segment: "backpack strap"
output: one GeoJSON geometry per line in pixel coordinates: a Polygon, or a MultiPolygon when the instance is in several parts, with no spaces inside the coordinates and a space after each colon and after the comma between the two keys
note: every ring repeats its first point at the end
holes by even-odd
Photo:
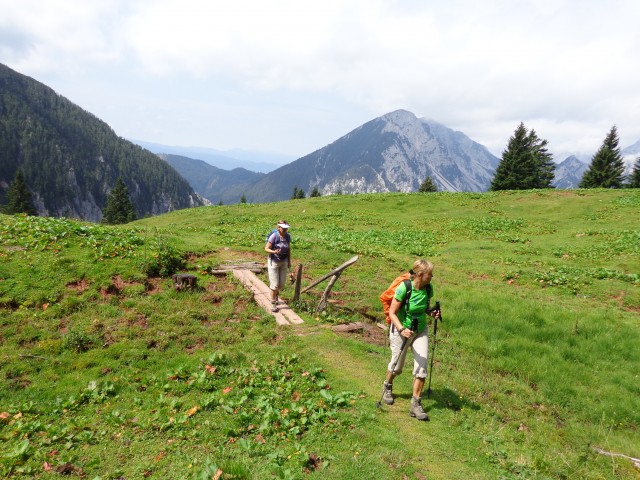
{"type": "MultiPolygon", "coordinates": [[[[401,308],[406,305],[408,305],[411,296],[412,290],[412,283],[411,278],[407,279],[404,279],[403,282],[405,286],[406,293],[405,296],[401,302],[400,307],[401,308]]],[[[395,327],[395,326],[392,321],[391,326],[392,332],[394,331],[395,327]]]]}
{"type": "Polygon", "coordinates": [[[412,283],[411,278],[403,280],[403,282],[406,290],[406,294],[401,304],[401,306],[408,305],[409,303],[412,291],[412,283]]]}

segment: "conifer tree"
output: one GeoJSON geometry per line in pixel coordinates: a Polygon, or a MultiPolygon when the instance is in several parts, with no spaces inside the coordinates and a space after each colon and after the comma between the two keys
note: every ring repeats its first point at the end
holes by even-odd
{"type": "Polygon", "coordinates": [[[317,186],[314,186],[310,195],[311,198],[316,197],[320,197],[321,195],[319,191],[317,186]]]}
{"type": "Polygon", "coordinates": [[[629,182],[628,186],[631,188],[640,188],[640,155],[636,160],[631,174],[629,178],[629,182]]]}
{"type": "Polygon", "coordinates": [[[510,139],[507,148],[503,152],[501,161],[496,170],[490,189],[494,191],[501,190],[519,190],[539,188],[553,188],[551,184],[554,178],[555,167],[552,158],[546,147],[548,142],[538,137],[534,129],[528,132],[522,121],[510,139]]]}
{"type": "Polygon", "coordinates": [[[294,186],[293,193],[291,197],[291,199],[303,199],[305,198],[305,194],[304,190],[300,189],[296,186],[294,186]]]}
{"type": "Polygon", "coordinates": [[[419,188],[419,192],[423,193],[430,192],[437,192],[438,190],[437,186],[435,184],[430,176],[427,176],[423,182],[421,184],[419,188]]]}
{"type": "Polygon", "coordinates": [[[618,147],[619,140],[615,124],[606,137],[602,145],[592,159],[590,166],[585,172],[579,185],[580,188],[619,188],[623,186],[624,174],[624,163],[618,147]]]}
{"type": "Polygon", "coordinates": [[[103,222],[109,224],[122,224],[130,222],[136,219],[136,213],[133,205],[130,199],[128,190],[121,178],[118,178],[117,182],[107,200],[106,206],[103,210],[103,222]]]}
{"type": "Polygon", "coordinates": [[[245,194],[243,193],[242,197],[241,195],[240,203],[245,204],[247,203],[247,200],[245,194]]]}
{"type": "Polygon", "coordinates": [[[27,187],[21,170],[18,170],[15,175],[14,179],[11,183],[7,192],[8,203],[4,206],[3,211],[4,213],[9,214],[26,213],[28,215],[36,216],[37,212],[32,202],[31,194],[27,187]]]}

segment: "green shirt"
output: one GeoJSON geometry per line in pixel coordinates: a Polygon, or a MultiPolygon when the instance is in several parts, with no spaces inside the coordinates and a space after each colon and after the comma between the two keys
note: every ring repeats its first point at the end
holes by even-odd
{"type": "MultiPolygon", "coordinates": [[[[426,285],[423,289],[419,290],[412,288],[411,295],[409,301],[409,305],[403,305],[398,312],[398,317],[405,328],[411,328],[412,318],[418,318],[418,332],[420,333],[425,329],[427,324],[426,313],[430,300],[433,295],[433,285],[428,290],[426,285]],[[407,316],[407,309],[409,314],[407,316]]],[[[406,295],[406,290],[405,283],[401,282],[397,287],[394,298],[399,301],[402,302],[406,295]]]]}

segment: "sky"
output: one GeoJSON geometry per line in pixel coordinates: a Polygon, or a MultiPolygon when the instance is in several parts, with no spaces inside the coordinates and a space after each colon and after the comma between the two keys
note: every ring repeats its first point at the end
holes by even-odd
{"type": "Polygon", "coordinates": [[[557,162],[573,153],[592,156],[615,124],[622,149],[640,140],[640,0],[315,0],[0,0],[0,62],[45,84],[104,121],[121,137],[166,145],[279,152],[295,159],[325,146],[368,121],[400,108],[462,132],[500,157],[520,122],[546,141],[557,162]]]}

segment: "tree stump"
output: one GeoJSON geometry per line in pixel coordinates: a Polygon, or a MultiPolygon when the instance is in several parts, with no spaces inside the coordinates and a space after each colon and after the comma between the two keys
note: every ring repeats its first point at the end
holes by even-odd
{"type": "Polygon", "coordinates": [[[193,289],[197,287],[197,276],[190,274],[174,274],[172,278],[176,290],[181,290],[185,288],[193,289]]]}

